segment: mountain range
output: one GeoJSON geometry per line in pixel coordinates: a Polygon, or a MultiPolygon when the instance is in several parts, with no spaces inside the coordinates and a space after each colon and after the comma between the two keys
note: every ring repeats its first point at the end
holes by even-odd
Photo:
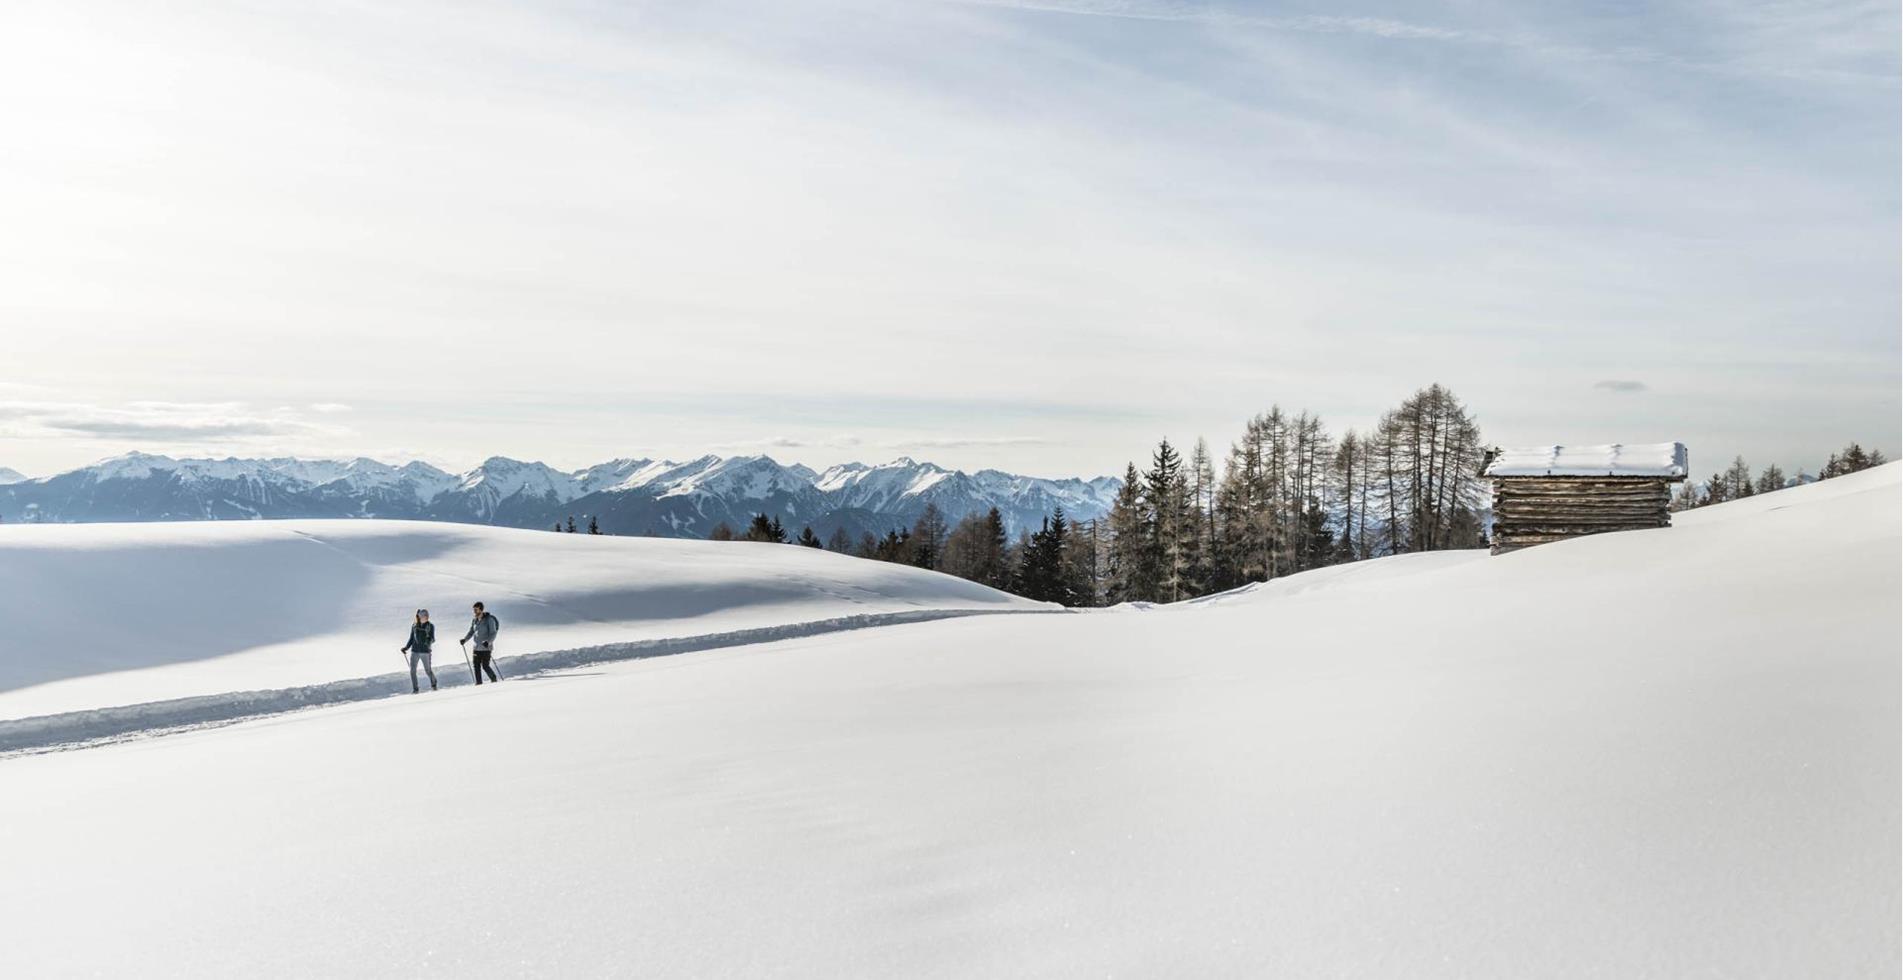
{"type": "Polygon", "coordinates": [[[904,457],[881,465],[845,463],[820,472],[801,465],[784,465],[766,456],[703,456],[688,462],[622,458],[571,471],[495,456],[465,473],[453,474],[418,460],[396,465],[365,458],[349,460],[175,458],[134,452],[50,477],[0,481],[0,520],[47,522],[161,521],[313,518],[417,519],[523,527],[549,527],[573,517],[584,526],[593,517],[605,533],[705,538],[720,522],[741,530],[756,512],[777,516],[790,531],[809,525],[823,538],[840,529],[855,536],[911,525],[931,502],[953,523],[964,515],[997,506],[1011,532],[1033,527],[1058,508],[1084,521],[1107,513],[1122,483],[1116,479],[1041,479],[988,470],[967,473],[904,457]]]}

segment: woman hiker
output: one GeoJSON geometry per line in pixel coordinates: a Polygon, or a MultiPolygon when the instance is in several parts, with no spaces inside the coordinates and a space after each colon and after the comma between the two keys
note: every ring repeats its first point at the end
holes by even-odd
{"type": "Polygon", "coordinates": [[[415,614],[408,642],[401,649],[408,657],[410,675],[414,694],[420,692],[416,671],[420,661],[428,677],[433,691],[438,688],[431,661],[431,652],[435,636],[434,626],[429,620],[428,609],[418,609],[415,614]]]}

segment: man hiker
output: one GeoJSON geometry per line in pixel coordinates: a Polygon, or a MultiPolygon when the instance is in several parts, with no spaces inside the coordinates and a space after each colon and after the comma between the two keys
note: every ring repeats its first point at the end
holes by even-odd
{"type": "Polygon", "coordinates": [[[415,613],[409,640],[400,650],[407,655],[413,693],[420,692],[416,670],[420,660],[430,682],[432,690],[437,690],[437,682],[431,662],[431,652],[435,636],[434,627],[430,621],[427,609],[418,609],[415,613]]]}
{"type": "Polygon", "coordinates": [[[472,608],[473,614],[471,625],[461,642],[466,643],[474,639],[472,668],[477,686],[481,684],[485,672],[491,681],[500,681],[491,664],[495,637],[499,629],[499,622],[495,616],[486,612],[483,602],[475,602],[472,608]]]}

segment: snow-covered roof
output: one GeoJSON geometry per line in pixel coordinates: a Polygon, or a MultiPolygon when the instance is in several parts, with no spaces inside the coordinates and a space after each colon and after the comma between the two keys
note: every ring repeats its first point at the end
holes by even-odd
{"type": "Polygon", "coordinates": [[[1688,450],[1682,443],[1523,447],[1502,449],[1484,472],[1487,477],[1533,476],[1606,476],[1682,478],[1689,474],[1688,450]]]}

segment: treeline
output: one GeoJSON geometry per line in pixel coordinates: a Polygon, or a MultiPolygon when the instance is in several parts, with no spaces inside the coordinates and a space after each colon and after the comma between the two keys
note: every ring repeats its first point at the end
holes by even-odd
{"type": "MultiPolygon", "coordinates": [[[[1451,391],[1435,384],[1408,397],[1368,431],[1331,435],[1320,418],[1305,411],[1289,415],[1277,406],[1249,420],[1227,453],[1220,478],[1207,444],[1199,438],[1187,459],[1165,438],[1143,468],[1128,464],[1122,489],[1110,513],[1100,520],[1073,522],[1060,510],[1011,541],[997,510],[967,515],[952,527],[932,504],[911,527],[853,538],[842,529],[824,543],[829,550],[942,571],[1034,599],[1078,606],[1177,601],[1318,567],[1401,552],[1484,546],[1479,473],[1484,454],[1478,424],[1451,391]]],[[[723,524],[713,530],[717,540],[787,541],[778,519],[761,514],[741,533],[723,524]]],[[[819,546],[808,527],[799,542],[819,546]]]]}
{"type": "Polygon", "coordinates": [[[1788,476],[1777,464],[1771,464],[1755,474],[1743,456],[1737,456],[1726,470],[1712,474],[1705,482],[1688,481],[1682,485],[1672,504],[1672,510],[1681,511],[1743,498],[1812,482],[1816,479],[1828,479],[1882,465],[1888,461],[1879,450],[1865,450],[1854,441],[1839,452],[1831,454],[1817,476],[1813,478],[1801,470],[1794,476],[1788,476]]]}
{"type": "Polygon", "coordinates": [[[1481,471],[1484,452],[1478,426],[1468,409],[1446,388],[1434,384],[1411,395],[1364,433],[1351,430],[1333,438],[1320,418],[1305,411],[1291,415],[1276,407],[1248,421],[1240,438],[1230,445],[1220,480],[1206,445],[1200,438],[1186,461],[1166,439],[1157,448],[1146,471],[1129,464],[1123,489],[1109,517],[1096,598],[1103,602],[1177,601],[1316,568],[1394,553],[1483,546],[1481,471]]]}
{"type": "MultiPolygon", "coordinates": [[[[712,538],[791,543],[940,571],[1034,599],[1078,606],[1179,601],[1326,566],[1398,553],[1486,547],[1487,488],[1480,474],[1490,456],[1471,411],[1449,390],[1437,384],[1417,391],[1364,431],[1350,429],[1334,437],[1317,415],[1274,408],[1249,420],[1222,460],[1221,475],[1205,440],[1198,439],[1186,458],[1169,439],[1161,440],[1143,469],[1130,462],[1112,510],[1101,519],[1073,522],[1060,510],[1012,541],[997,510],[970,514],[953,524],[931,503],[913,525],[855,537],[838,529],[823,544],[808,526],[791,542],[778,518],[759,513],[742,532],[721,523],[712,538]]],[[[1689,481],[1673,501],[1679,511],[1811,481],[1805,473],[1789,478],[1776,464],[1756,473],[1740,458],[1702,484],[1689,481]]],[[[1828,478],[1884,464],[1884,455],[1851,444],[1826,462],[1818,478],[1828,478]]]]}

